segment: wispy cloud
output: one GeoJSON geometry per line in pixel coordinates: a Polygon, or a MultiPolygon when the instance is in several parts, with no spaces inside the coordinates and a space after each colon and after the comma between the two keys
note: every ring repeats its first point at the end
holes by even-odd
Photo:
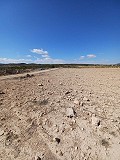
{"type": "Polygon", "coordinates": [[[85,57],[86,56],[80,56],[80,60],[83,60],[85,57]]]}
{"type": "Polygon", "coordinates": [[[26,55],[26,57],[31,58],[33,56],[29,55],[26,55]]]}
{"type": "Polygon", "coordinates": [[[42,57],[47,58],[45,57],[49,58],[49,55],[42,55],[42,57]]]}
{"type": "Polygon", "coordinates": [[[38,59],[33,62],[35,63],[37,63],[40,64],[38,63],[43,64],[64,64],[66,62],[64,60],[60,59],[55,59],[48,57],[44,58],[41,59],[37,58],[38,59]]]}
{"type": "Polygon", "coordinates": [[[4,58],[0,58],[0,63],[8,64],[9,63],[32,63],[32,60],[30,59],[18,59],[4,58]]]}
{"type": "Polygon", "coordinates": [[[87,58],[95,58],[97,56],[94,54],[89,54],[88,53],[87,58]]]}

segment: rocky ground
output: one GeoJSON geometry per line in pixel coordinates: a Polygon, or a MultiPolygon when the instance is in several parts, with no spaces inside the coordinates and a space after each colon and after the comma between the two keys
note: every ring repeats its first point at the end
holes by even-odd
{"type": "Polygon", "coordinates": [[[32,76],[23,76],[12,79],[1,80],[0,85],[0,160],[73,160],[120,160],[120,69],[110,68],[87,68],[85,69],[59,69],[52,71],[43,73],[35,74],[32,76]]]}

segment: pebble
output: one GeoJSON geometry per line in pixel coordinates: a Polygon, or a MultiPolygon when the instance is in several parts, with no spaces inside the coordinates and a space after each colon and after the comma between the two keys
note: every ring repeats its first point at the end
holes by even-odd
{"type": "Polygon", "coordinates": [[[67,108],[66,113],[67,117],[70,117],[71,118],[75,116],[75,112],[74,112],[73,108],[67,108]]]}
{"type": "Polygon", "coordinates": [[[35,160],[43,160],[38,156],[37,157],[36,155],[35,160]]]}
{"type": "Polygon", "coordinates": [[[38,86],[43,86],[43,84],[38,84],[38,86]]]}
{"type": "Polygon", "coordinates": [[[65,94],[65,95],[70,93],[70,91],[66,91],[65,94]]]}
{"type": "Polygon", "coordinates": [[[61,150],[59,153],[59,156],[63,156],[63,152],[61,150]]]}
{"type": "Polygon", "coordinates": [[[86,97],[84,97],[83,100],[86,101],[91,101],[86,97]]]}
{"type": "Polygon", "coordinates": [[[74,123],[76,123],[76,120],[74,119],[71,121],[74,123]]]}
{"type": "Polygon", "coordinates": [[[76,145],[75,150],[78,150],[78,147],[76,145]]]}
{"type": "Polygon", "coordinates": [[[0,91],[0,94],[6,94],[2,91],[0,91]]]}
{"type": "Polygon", "coordinates": [[[0,129],[0,135],[1,137],[4,133],[4,131],[0,129]]]}
{"type": "Polygon", "coordinates": [[[84,103],[82,102],[81,101],[80,106],[83,106],[84,103]]]}
{"type": "Polygon", "coordinates": [[[78,99],[76,98],[75,97],[74,104],[79,105],[80,103],[78,99]]]}
{"type": "Polygon", "coordinates": [[[100,124],[100,119],[94,115],[92,115],[92,125],[97,126],[101,125],[100,124]]]}
{"type": "Polygon", "coordinates": [[[60,141],[60,138],[53,138],[53,140],[57,142],[59,145],[60,141]]]}

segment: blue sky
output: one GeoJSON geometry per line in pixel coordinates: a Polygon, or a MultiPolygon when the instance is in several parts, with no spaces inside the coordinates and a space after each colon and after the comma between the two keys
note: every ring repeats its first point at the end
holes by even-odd
{"type": "Polygon", "coordinates": [[[105,64],[118,63],[120,62],[120,0],[0,0],[0,63],[16,63],[20,62],[33,63],[101,63],[105,64]]]}

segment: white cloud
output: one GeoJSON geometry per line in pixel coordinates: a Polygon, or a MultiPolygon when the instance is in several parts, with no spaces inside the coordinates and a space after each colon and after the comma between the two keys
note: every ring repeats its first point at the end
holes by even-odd
{"type": "Polygon", "coordinates": [[[32,51],[30,52],[36,53],[42,55],[48,55],[48,51],[44,51],[43,49],[33,49],[29,51],[32,51]]]}
{"type": "Polygon", "coordinates": [[[32,63],[32,60],[30,59],[18,59],[4,58],[0,58],[0,63],[8,64],[9,63],[32,63]]]}
{"type": "Polygon", "coordinates": [[[88,53],[87,58],[95,58],[97,56],[93,54],[89,54],[88,53]]]}
{"type": "Polygon", "coordinates": [[[50,57],[48,51],[44,51],[43,49],[34,49],[30,50],[31,52],[39,54],[43,57],[41,58],[34,57],[37,59],[33,61],[35,62],[34,63],[48,64],[61,64],[65,63],[65,61],[61,59],[55,59],[50,57]]]}
{"type": "Polygon", "coordinates": [[[45,57],[49,57],[49,55],[42,55],[42,57],[47,58],[45,57]]]}
{"type": "Polygon", "coordinates": [[[84,59],[86,57],[84,56],[80,56],[80,60],[84,59]]]}

